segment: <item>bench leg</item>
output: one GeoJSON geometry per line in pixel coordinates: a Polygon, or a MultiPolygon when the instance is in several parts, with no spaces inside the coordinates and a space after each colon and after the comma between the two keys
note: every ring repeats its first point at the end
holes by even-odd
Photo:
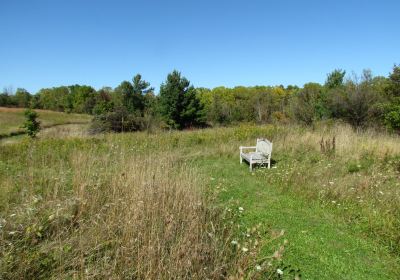
{"type": "Polygon", "coordinates": [[[240,164],[242,164],[243,160],[241,154],[240,157],[240,164]]]}
{"type": "Polygon", "coordinates": [[[270,157],[268,160],[268,169],[270,169],[270,157]]]}
{"type": "Polygon", "coordinates": [[[252,170],[252,161],[249,162],[249,168],[251,172],[252,170]]]}

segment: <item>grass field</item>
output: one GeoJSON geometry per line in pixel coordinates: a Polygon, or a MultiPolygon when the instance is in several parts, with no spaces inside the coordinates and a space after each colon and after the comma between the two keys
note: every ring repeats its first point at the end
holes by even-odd
{"type": "MultiPolygon", "coordinates": [[[[23,130],[21,127],[24,121],[24,109],[20,108],[10,108],[0,107],[0,138],[9,136],[15,134],[19,134],[23,130]]],[[[43,128],[49,127],[57,125],[68,124],[78,124],[87,123],[91,121],[91,116],[87,115],[79,114],[68,114],[60,112],[51,111],[45,110],[35,110],[39,115],[38,121],[39,120],[43,128]]]]}
{"type": "Polygon", "coordinates": [[[105,278],[168,279],[172,278],[201,279],[242,278],[281,279],[276,269],[283,270],[283,279],[294,279],[294,270],[299,269],[303,279],[400,279],[400,191],[400,138],[371,131],[356,133],[345,125],[323,125],[312,130],[294,126],[244,126],[179,132],[109,134],[83,137],[79,127],[73,128],[74,136],[66,139],[67,129],[60,137],[57,129],[33,142],[23,138],[17,143],[0,146],[0,155],[0,273],[5,279],[42,278],[105,278]],[[273,168],[249,172],[248,166],[239,164],[238,145],[254,145],[256,138],[262,136],[274,141],[273,168]],[[332,140],[335,136],[335,149],[321,149],[321,138],[332,140]]]}

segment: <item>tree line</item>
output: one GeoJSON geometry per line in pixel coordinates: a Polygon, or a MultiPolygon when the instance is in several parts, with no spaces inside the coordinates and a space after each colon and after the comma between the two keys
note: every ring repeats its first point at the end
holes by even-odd
{"type": "Polygon", "coordinates": [[[160,87],[159,94],[155,94],[154,88],[138,74],[130,81],[124,81],[115,88],[105,87],[98,90],[86,85],[77,85],[45,88],[34,94],[19,88],[12,94],[6,90],[0,96],[0,106],[17,107],[27,107],[35,109],[44,109],[74,113],[83,113],[95,115],[92,127],[93,131],[133,131],[147,129],[156,126],[167,128],[180,129],[209,126],[230,125],[242,122],[264,123],[281,122],[299,122],[310,127],[317,121],[333,119],[340,119],[350,124],[355,128],[374,126],[384,127],[400,133],[400,66],[394,65],[392,72],[387,77],[373,76],[370,70],[364,70],[361,75],[346,75],[345,71],[338,69],[328,74],[324,84],[308,83],[302,87],[294,86],[260,86],[246,87],[240,86],[232,88],[218,87],[212,89],[196,88],[178,71],[171,72],[160,87]]]}

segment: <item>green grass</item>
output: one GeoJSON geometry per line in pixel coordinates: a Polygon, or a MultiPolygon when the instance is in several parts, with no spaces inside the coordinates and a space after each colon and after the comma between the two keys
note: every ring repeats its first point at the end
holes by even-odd
{"type": "MultiPolygon", "coordinates": [[[[261,223],[263,231],[259,240],[262,245],[261,251],[250,249],[248,255],[258,253],[256,259],[240,265],[248,271],[267,260],[284,244],[281,268],[287,265],[300,270],[304,279],[400,279],[400,206],[400,144],[399,137],[371,132],[356,133],[346,126],[320,127],[313,131],[301,127],[251,126],[244,125],[237,127],[175,132],[108,134],[82,137],[74,128],[41,135],[37,141],[22,140],[0,147],[0,223],[7,221],[0,230],[0,251],[6,252],[0,259],[16,266],[29,268],[32,273],[43,270],[54,278],[83,277],[85,269],[110,279],[108,272],[118,273],[118,269],[130,271],[133,257],[126,248],[135,234],[127,224],[127,213],[133,216],[141,200],[136,197],[138,190],[149,196],[156,194],[151,186],[154,174],[161,185],[172,184],[174,176],[187,178],[180,181],[180,187],[204,186],[207,193],[216,194],[216,209],[230,209],[237,214],[239,206],[245,209],[235,221],[236,234],[245,238],[239,242],[246,242],[246,231],[261,223]],[[238,149],[240,145],[251,146],[260,135],[274,141],[273,169],[258,169],[251,174],[246,164],[239,165],[238,149]],[[336,136],[336,149],[328,154],[320,152],[319,142],[322,136],[326,139],[336,136]],[[81,212],[81,221],[69,224],[69,218],[77,205],[81,212]],[[31,231],[42,226],[40,242],[32,242],[31,231]],[[58,211],[63,219],[56,227],[48,218],[58,211]],[[122,251],[126,255],[121,264],[114,256],[122,251]],[[101,257],[93,248],[103,248],[104,244],[115,244],[104,247],[101,257]],[[107,212],[105,205],[116,205],[112,213],[107,212]],[[165,179],[161,163],[169,172],[165,179]],[[54,255],[41,258],[46,251],[54,255]],[[145,184],[137,190],[136,182],[145,184]],[[73,131],[74,138],[65,137],[73,131]],[[19,232],[12,236],[7,232],[19,232]],[[70,248],[61,254],[62,248],[70,248]]],[[[166,222],[160,219],[162,225],[171,220],[168,213],[166,222]]],[[[191,198],[174,196],[176,200],[191,198]]]]}
{"type": "MultiPolygon", "coordinates": [[[[215,179],[210,181],[213,188],[217,186],[222,189],[220,197],[224,204],[233,199],[245,210],[241,221],[245,227],[251,227],[255,224],[260,223],[266,224],[270,228],[277,231],[284,230],[283,238],[289,240],[284,253],[284,262],[301,270],[303,279],[400,279],[400,267],[397,259],[375,241],[365,236],[351,225],[343,221],[340,211],[315,201],[310,201],[294,193],[280,191],[279,186],[269,184],[264,173],[272,173],[272,176],[277,176],[281,165],[277,164],[276,169],[262,169],[250,174],[246,165],[239,166],[238,159],[230,157],[224,158],[207,157],[197,163],[199,168],[206,174],[215,179]]],[[[271,255],[274,249],[278,248],[279,243],[266,245],[259,258],[271,255]]]]}
{"type": "MultiPolygon", "coordinates": [[[[20,134],[23,130],[21,127],[24,121],[24,109],[18,108],[8,108],[0,107],[0,137],[7,137],[7,136],[20,134]]],[[[64,124],[78,124],[87,123],[91,121],[91,116],[82,114],[70,114],[59,112],[44,110],[35,110],[39,115],[38,121],[39,120],[43,128],[64,124]]]]}

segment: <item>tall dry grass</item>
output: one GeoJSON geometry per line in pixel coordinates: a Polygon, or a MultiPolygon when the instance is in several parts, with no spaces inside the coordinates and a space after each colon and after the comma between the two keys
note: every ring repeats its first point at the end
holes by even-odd
{"type": "Polygon", "coordinates": [[[108,278],[129,277],[140,279],[190,279],[220,278],[231,270],[228,266],[230,257],[224,249],[223,240],[218,240],[218,234],[213,232],[212,223],[218,222],[209,210],[201,189],[201,180],[199,176],[183,165],[176,170],[173,166],[177,164],[177,159],[167,156],[153,158],[143,157],[127,157],[121,164],[123,170],[116,170],[107,158],[100,159],[101,165],[95,164],[99,159],[92,159],[83,153],[74,156],[73,163],[77,171],[74,181],[74,187],[80,206],[76,215],[83,218],[97,217],[82,230],[85,236],[97,236],[79,240],[78,248],[82,255],[79,259],[84,259],[87,252],[98,260],[90,266],[77,264],[81,275],[100,274],[108,278]],[[103,246],[116,246],[117,250],[110,250],[111,255],[107,257],[101,251],[103,246]],[[96,165],[106,171],[94,177],[92,169],[96,165]],[[99,259],[102,264],[102,268],[97,267],[99,259]],[[82,164],[90,166],[91,168],[83,168],[82,164]],[[103,175],[112,171],[112,176],[103,175]],[[99,180],[103,183],[98,185],[99,180]]]}
{"type": "Polygon", "coordinates": [[[71,146],[66,148],[63,141],[51,140],[51,147],[41,143],[29,143],[23,156],[25,166],[14,180],[3,181],[3,200],[7,197],[7,206],[3,205],[2,214],[7,213],[1,220],[0,237],[0,274],[2,279],[191,279],[222,279],[241,275],[251,256],[240,252],[230,242],[234,233],[231,223],[224,221],[228,215],[213,204],[203,190],[205,184],[202,176],[175,154],[170,152],[136,153],[120,144],[108,142],[103,146],[98,142],[72,140],[71,146]]]}
{"type": "Polygon", "coordinates": [[[400,137],[371,131],[356,132],[344,125],[323,126],[313,130],[295,126],[280,127],[243,125],[238,127],[179,132],[109,134],[96,136],[67,138],[56,133],[42,137],[39,141],[25,141],[0,147],[0,275],[5,279],[73,278],[117,279],[216,279],[246,275],[245,270],[255,266],[251,257],[257,253],[242,255],[230,245],[234,232],[226,215],[204,192],[206,174],[196,164],[197,159],[206,158],[217,164],[232,161],[238,162],[238,146],[243,145],[254,145],[256,137],[266,137],[274,142],[273,158],[276,169],[258,171],[265,184],[314,200],[343,211],[343,218],[377,238],[396,253],[400,251],[399,239],[400,199],[399,187],[400,175],[400,137]],[[320,138],[330,139],[336,137],[336,150],[332,156],[320,152],[320,138]]]}
{"type": "Polygon", "coordinates": [[[335,123],[332,125],[320,125],[316,130],[306,129],[302,129],[296,126],[291,127],[286,131],[291,133],[285,133],[278,136],[275,143],[279,148],[296,149],[302,145],[310,146],[317,150],[319,149],[319,143],[322,138],[329,139],[336,138],[336,155],[343,157],[351,158],[358,157],[367,152],[372,153],[378,157],[383,157],[389,154],[395,155],[400,153],[400,144],[398,135],[395,135],[371,129],[356,131],[349,125],[341,123],[335,123]]]}

